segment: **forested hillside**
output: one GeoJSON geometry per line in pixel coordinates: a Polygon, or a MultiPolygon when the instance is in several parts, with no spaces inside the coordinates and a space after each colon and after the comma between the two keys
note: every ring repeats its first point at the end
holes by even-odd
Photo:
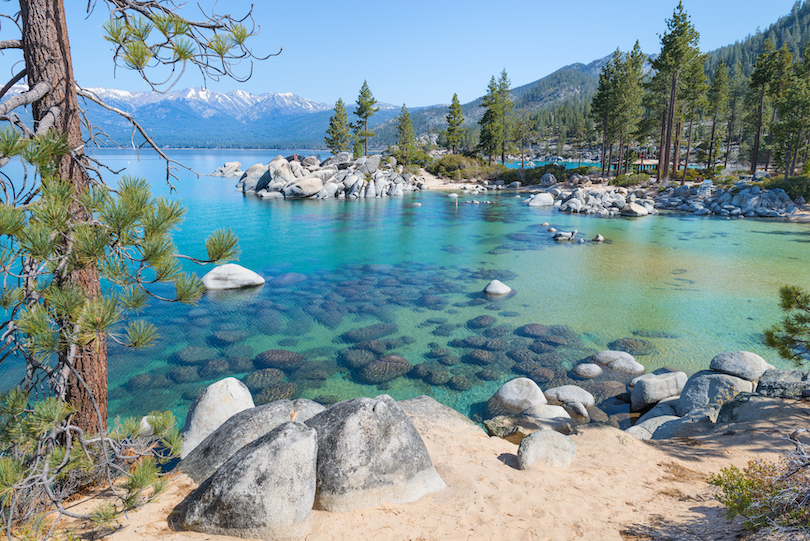
{"type": "Polygon", "coordinates": [[[769,26],[766,30],[759,32],[733,44],[720,48],[709,53],[705,66],[708,74],[713,75],[721,60],[725,60],[726,66],[733,67],[739,60],[746,76],[751,76],[756,58],[763,50],[764,43],[768,38],[777,50],[784,44],[796,59],[800,58],[804,48],[810,40],[810,1],[806,0],[802,3],[797,0],[790,13],[769,26]]]}

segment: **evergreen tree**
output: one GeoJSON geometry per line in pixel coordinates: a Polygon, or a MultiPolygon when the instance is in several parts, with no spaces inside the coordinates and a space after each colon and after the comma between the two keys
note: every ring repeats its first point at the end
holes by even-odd
{"type": "Polygon", "coordinates": [[[357,108],[354,113],[359,119],[355,126],[355,131],[356,137],[363,141],[365,155],[368,156],[368,139],[376,134],[369,130],[368,125],[369,119],[380,109],[373,106],[377,103],[368,86],[367,81],[364,80],[357,101],[357,108]]]}
{"type": "Polygon", "coordinates": [[[451,104],[449,108],[449,112],[446,117],[447,126],[447,145],[451,147],[453,155],[456,151],[456,147],[461,141],[463,133],[462,125],[464,120],[461,106],[458,99],[457,94],[454,94],[451,104]]]}
{"type": "Polygon", "coordinates": [[[343,152],[348,152],[351,148],[351,141],[350,128],[344,104],[342,99],[338,99],[335,108],[335,113],[331,116],[327,134],[324,139],[326,145],[330,150],[333,155],[343,152]]]}
{"type": "MultiPolygon", "coordinates": [[[[679,77],[699,53],[697,46],[699,41],[699,34],[695,29],[680,1],[673,13],[672,18],[667,20],[667,31],[661,36],[661,52],[652,64],[653,68],[669,77],[669,89],[670,95],[668,103],[665,127],[662,131],[664,136],[661,141],[659,155],[659,173],[661,180],[667,180],[669,176],[668,164],[672,155],[672,148],[673,132],[675,127],[679,81],[679,77]]],[[[676,143],[676,150],[680,146],[676,143]]]]}
{"type": "Polygon", "coordinates": [[[407,167],[411,162],[416,150],[416,144],[413,127],[410,115],[404,103],[400,113],[396,119],[397,127],[397,136],[398,156],[403,165],[407,167]]]}
{"type": "Polygon", "coordinates": [[[708,93],[708,114],[712,117],[711,132],[709,139],[709,149],[707,161],[707,169],[713,171],[714,165],[716,160],[714,156],[714,148],[716,127],[718,122],[723,122],[727,112],[729,97],[729,83],[728,72],[724,60],[721,60],[713,78],[711,87],[708,93]]]}
{"type": "Polygon", "coordinates": [[[510,134],[514,106],[511,94],[511,83],[504,68],[503,68],[498,82],[497,95],[499,105],[501,137],[500,145],[502,165],[505,164],[505,158],[510,140],[510,134]]]}
{"type": "MultiPolygon", "coordinates": [[[[726,151],[724,163],[724,168],[728,168],[728,162],[734,134],[736,130],[736,124],[741,116],[739,110],[743,103],[748,85],[748,80],[745,76],[739,59],[734,65],[729,81],[728,124],[726,151]]],[[[740,145],[742,140],[737,140],[740,145]]]]}
{"type": "Polygon", "coordinates": [[[353,137],[352,151],[353,157],[355,160],[363,156],[363,141],[357,136],[353,137]]]}
{"type": "Polygon", "coordinates": [[[525,161],[526,150],[533,140],[536,134],[532,126],[533,124],[530,118],[527,108],[522,108],[517,114],[514,121],[512,139],[518,143],[521,161],[520,174],[521,180],[524,180],[525,161]]]}
{"type": "Polygon", "coordinates": [[[493,160],[493,156],[502,148],[503,132],[501,125],[502,111],[503,105],[500,96],[498,84],[494,76],[492,76],[488,86],[487,93],[482,99],[482,105],[485,110],[483,115],[479,122],[481,129],[478,146],[478,151],[487,156],[490,165],[493,160]]]}
{"type": "Polygon", "coordinates": [[[705,60],[705,55],[698,55],[693,60],[683,73],[682,99],[684,106],[684,120],[689,120],[689,127],[688,131],[684,170],[681,182],[685,184],[689,161],[693,132],[693,127],[694,121],[698,116],[701,109],[705,108],[707,104],[706,97],[706,93],[708,89],[705,73],[703,69],[703,64],[705,60]]]}
{"type": "Polygon", "coordinates": [[[752,97],[756,96],[757,103],[756,107],[755,126],[754,139],[750,170],[751,174],[755,174],[758,161],[765,103],[768,87],[773,78],[773,59],[775,50],[770,40],[766,39],[762,53],[757,58],[750,81],[750,93],[752,97]]]}
{"type": "Polygon", "coordinates": [[[810,129],[810,43],[804,50],[802,60],[794,66],[789,78],[784,84],[784,90],[775,98],[775,109],[777,113],[777,120],[774,124],[772,129],[775,139],[776,163],[783,168],[785,180],[794,175],[800,149],[807,145],[808,133],[810,129]]]}

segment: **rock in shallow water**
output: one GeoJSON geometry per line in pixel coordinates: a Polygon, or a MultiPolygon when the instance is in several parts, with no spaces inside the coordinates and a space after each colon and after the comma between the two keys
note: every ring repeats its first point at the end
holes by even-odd
{"type": "Polygon", "coordinates": [[[494,395],[489,400],[487,404],[487,408],[491,415],[498,415],[506,413],[520,413],[533,406],[546,404],[547,400],[539,386],[533,380],[526,378],[516,378],[502,385],[494,395]]]}
{"type": "Polygon", "coordinates": [[[265,283],[264,278],[252,271],[236,264],[229,263],[217,267],[208,272],[201,280],[206,289],[213,290],[234,289],[258,286],[265,283]]]}
{"type": "Polygon", "coordinates": [[[492,280],[483,290],[485,294],[496,297],[500,296],[504,296],[510,294],[513,290],[508,286],[498,280],[492,280]]]}
{"type": "Polygon", "coordinates": [[[413,367],[410,362],[400,355],[387,355],[369,363],[362,367],[356,372],[358,379],[364,383],[371,384],[378,384],[391,381],[410,372],[413,367]]]}

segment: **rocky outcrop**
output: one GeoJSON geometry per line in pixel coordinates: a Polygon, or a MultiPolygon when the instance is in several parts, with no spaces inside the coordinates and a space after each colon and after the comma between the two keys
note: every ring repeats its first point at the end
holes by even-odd
{"type": "Polygon", "coordinates": [[[791,200],[787,193],[781,189],[765,190],[758,186],[749,186],[746,181],[740,181],[729,189],[712,186],[703,188],[698,184],[691,186],[681,186],[664,190],[655,200],[655,208],[673,210],[699,215],[714,215],[735,217],[784,217],[792,215],[800,210],[800,204],[791,200]]]}
{"type": "Polygon", "coordinates": [[[315,498],[316,490],[317,438],[316,431],[298,422],[286,422],[238,451],[189,496],[179,518],[179,525],[185,529],[212,534],[281,541],[294,541],[304,536],[315,498]]]}
{"type": "Polygon", "coordinates": [[[686,373],[682,372],[668,372],[660,374],[646,374],[638,377],[631,381],[632,388],[631,395],[631,411],[640,411],[665,399],[680,395],[688,379],[686,373]]]}
{"type": "Polygon", "coordinates": [[[726,374],[709,371],[701,371],[691,376],[686,383],[681,394],[676,410],[677,414],[683,416],[698,408],[714,404],[721,404],[732,399],[741,392],[752,392],[754,388],[752,382],[747,380],[726,374]]]}
{"type": "Polygon", "coordinates": [[[774,368],[761,357],[753,353],[744,351],[721,353],[713,358],[710,365],[710,369],[716,371],[739,377],[751,381],[757,381],[766,371],[774,368]]]}
{"type": "Polygon", "coordinates": [[[342,512],[389,503],[406,503],[415,501],[427,494],[445,488],[444,483],[436,472],[421,436],[403,411],[390,396],[382,395],[376,398],[359,398],[337,403],[325,411],[308,420],[306,424],[317,431],[318,449],[316,508],[329,511],[342,512]]]}
{"type": "Polygon", "coordinates": [[[804,393],[810,392],[810,373],[805,371],[797,370],[782,370],[772,369],[765,372],[759,379],[756,391],[759,394],[772,397],[795,397],[804,396],[804,393]]]}
{"type": "Polygon", "coordinates": [[[276,157],[267,164],[256,164],[243,173],[236,185],[242,192],[268,199],[287,198],[309,198],[316,199],[339,198],[364,198],[398,196],[425,188],[423,178],[400,173],[393,158],[382,160],[379,154],[352,160],[348,153],[340,153],[321,162],[314,156],[303,158],[301,162],[294,159],[281,156],[276,157]]]}
{"type": "Polygon", "coordinates": [[[192,405],[187,414],[185,425],[181,433],[183,441],[180,457],[184,458],[198,445],[232,416],[244,410],[254,407],[254,403],[250,392],[246,385],[237,379],[229,377],[208,386],[192,405]]]}
{"type": "Polygon", "coordinates": [[[216,267],[203,276],[202,281],[203,285],[209,290],[214,290],[235,289],[259,286],[265,283],[265,279],[256,273],[237,264],[228,263],[216,267]]]}
{"type": "Polygon", "coordinates": [[[241,177],[244,173],[241,169],[242,162],[234,161],[232,162],[227,162],[222,166],[216,169],[212,172],[210,176],[219,177],[241,177]]]}

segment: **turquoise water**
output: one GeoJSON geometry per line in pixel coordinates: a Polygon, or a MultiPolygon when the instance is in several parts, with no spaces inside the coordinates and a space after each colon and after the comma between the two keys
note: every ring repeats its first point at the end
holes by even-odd
{"type": "MultiPolygon", "coordinates": [[[[640,219],[605,219],[527,207],[512,193],[499,192],[474,197],[493,204],[464,204],[474,196],[461,195],[458,206],[442,192],[424,192],[403,197],[365,200],[264,201],[236,192],[235,180],[182,174],[176,189],[189,213],[175,240],[182,254],[204,257],[203,238],[219,227],[229,227],[240,237],[240,264],[261,273],[268,281],[261,289],[207,293],[197,306],[154,303],[141,315],[157,325],[162,335],[155,347],[138,351],[109,346],[110,414],[139,415],[155,409],[172,409],[183,418],[188,405],[206,384],[231,374],[242,379],[255,369],[253,358],[267,350],[281,349],[301,355],[253,387],[265,397],[306,397],[325,401],[387,392],[399,400],[426,393],[463,412],[474,414],[503,381],[528,373],[546,387],[569,383],[581,384],[604,400],[621,388],[609,376],[590,382],[573,381],[569,367],[620,338],[642,339],[652,352],[636,358],[650,370],[669,365],[691,372],[705,368],[716,353],[733,350],[752,350],[778,366],[787,365],[761,344],[761,332],[779,320],[777,288],[785,284],[808,285],[810,227],[782,222],[670,215],[640,219]],[[360,345],[382,354],[398,354],[423,369],[382,384],[363,383],[375,378],[346,360],[357,352],[352,330],[378,325],[362,332],[378,341],[360,345]],[[608,243],[555,244],[543,221],[561,230],[577,229],[585,239],[602,233],[608,243]],[[496,302],[485,299],[480,290],[494,277],[514,288],[516,294],[496,302]],[[542,337],[529,337],[519,328],[532,322],[547,326],[542,337]],[[479,316],[493,316],[494,323],[481,329],[468,322],[479,316]]],[[[247,166],[268,161],[278,154],[270,151],[205,151],[172,151],[171,155],[204,173],[235,159],[247,166]]],[[[131,151],[102,151],[99,157],[114,169],[126,166],[126,173],[149,178],[156,194],[169,195],[161,162],[145,155],[138,162],[131,151]]],[[[18,368],[6,362],[0,375],[8,383],[19,377],[18,368]]],[[[203,274],[207,270],[186,262],[185,267],[203,274]]]]}
{"type": "MultiPolygon", "coordinates": [[[[553,163],[567,169],[573,169],[582,166],[597,166],[601,165],[597,162],[589,162],[585,161],[579,162],[561,162],[539,161],[533,161],[535,166],[539,167],[553,163]]],[[[506,162],[506,167],[510,169],[519,169],[521,166],[521,161],[511,162],[506,162]]],[[[530,167],[527,164],[526,168],[530,167]]]]}

